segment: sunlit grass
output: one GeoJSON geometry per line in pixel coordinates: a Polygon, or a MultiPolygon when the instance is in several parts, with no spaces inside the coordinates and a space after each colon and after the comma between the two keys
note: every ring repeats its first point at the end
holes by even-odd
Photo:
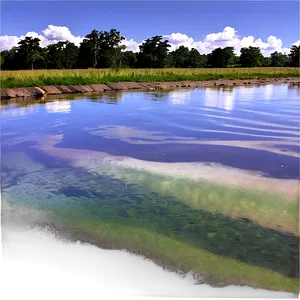
{"type": "Polygon", "coordinates": [[[299,76],[299,68],[260,68],[199,68],[195,69],[191,68],[186,69],[178,68],[156,69],[88,69],[62,70],[31,70],[1,71],[1,88],[25,87],[49,85],[59,85],[90,84],[110,82],[133,81],[140,82],[155,81],[159,82],[168,81],[176,81],[189,80],[193,81],[200,80],[214,80],[223,78],[228,79],[241,79],[262,78],[285,77],[295,77],[299,76]]]}

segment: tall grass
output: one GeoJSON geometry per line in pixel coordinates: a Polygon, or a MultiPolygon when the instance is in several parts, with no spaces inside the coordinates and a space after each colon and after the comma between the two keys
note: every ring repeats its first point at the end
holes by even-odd
{"type": "Polygon", "coordinates": [[[142,82],[150,82],[155,81],[159,82],[168,81],[179,81],[188,80],[193,81],[202,80],[233,79],[267,78],[292,77],[299,77],[299,68],[207,68],[193,69],[169,68],[167,69],[86,69],[64,70],[33,70],[1,71],[1,88],[25,87],[51,85],[65,85],[88,84],[129,81],[142,82]]]}

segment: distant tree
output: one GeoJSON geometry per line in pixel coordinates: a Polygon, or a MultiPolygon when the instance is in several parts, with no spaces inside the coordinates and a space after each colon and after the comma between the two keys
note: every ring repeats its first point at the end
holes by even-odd
{"type": "Polygon", "coordinates": [[[208,63],[211,67],[215,67],[222,68],[227,67],[234,64],[235,55],[234,52],[234,48],[232,47],[226,47],[224,48],[217,48],[213,50],[209,55],[208,53],[208,63]]]}
{"type": "Polygon", "coordinates": [[[63,63],[65,68],[68,69],[74,68],[77,66],[79,50],[79,47],[77,46],[73,43],[67,41],[66,43],[65,41],[65,46],[63,52],[63,63]]]}
{"type": "Polygon", "coordinates": [[[111,29],[109,32],[105,31],[101,31],[99,34],[99,66],[102,67],[121,67],[122,61],[124,57],[123,52],[126,48],[126,46],[121,43],[125,38],[125,37],[120,34],[120,32],[115,29],[111,29]]]}
{"type": "Polygon", "coordinates": [[[193,48],[189,51],[188,58],[187,66],[192,68],[196,68],[203,67],[204,65],[203,57],[200,54],[197,49],[193,48]]]}
{"type": "Polygon", "coordinates": [[[136,67],[137,59],[137,54],[131,51],[125,51],[123,54],[122,67],[134,68],[136,67]]]}
{"type": "Polygon", "coordinates": [[[270,67],[271,65],[271,58],[269,57],[264,57],[263,60],[262,66],[265,67],[270,67]]]}
{"type": "Polygon", "coordinates": [[[23,38],[18,44],[19,45],[16,50],[15,57],[18,62],[20,70],[21,69],[27,69],[29,68],[33,69],[36,67],[40,67],[44,65],[45,61],[45,53],[41,47],[40,46],[40,39],[36,38],[28,37],[23,38]]]}
{"type": "Polygon", "coordinates": [[[263,65],[264,59],[263,55],[262,55],[259,47],[254,47],[250,46],[250,47],[241,49],[240,62],[242,67],[259,67],[263,65]]]}
{"type": "Polygon", "coordinates": [[[86,35],[84,39],[80,45],[79,50],[78,58],[79,62],[79,67],[85,68],[89,68],[91,67],[96,68],[98,64],[98,59],[100,48],[99,36],[99,32],[98,31],[94,29],[90,34],[86,35]]]}
{"type": "Polygon", "coordinates": [[[207,67],[207,55],[201,55],[196,48],[192,48],[189,53],[188,58],[188,67],[194,68],[198,68],[207,67]]]}
{"type": "Polygon", "coordinates": [[[299,46],[293,45],[290,51],[290,52],[289,56],[291,60],[290,65],[291,63],[291,66],[295,67],[299,67],[300,65],[299,65],[300,49],[300,44],[299,46]]]}
{"type": "Polygon", "coordinates": [[[240,67],[240,56],[236,55],[235,54],[234,61],[234,66],[236,67],[240,67]]]}
{"type": "Polygon", "coordinates": [[[188,63],[189,57],[190,52],[188,48],[183,46],[181,46],[171,53],[169,54],[173,56],[172,59],[172,63],[174,67],[181,68],[186,68],[188,67],[188,63]]]}
{"type": "Polygon", "coordinates": [[[79,49],[75,44],[68,41],[61,41],[55,44],[48,45],[46,49],[47,55],[47,66],[48,68],[59,69],[70,69],[76,67],[78,58],[78,55],[79,49]]]}
{"type": "Polygon", "coordinates": [[[168,58],[168,53],[169,49],[167,48],[171,47],[167,40],[162,41],[162,36],[155,36],[150,39],[147,39],[140,47],[139,45],[140,51],[137,56],[137,65],[138,67],[147,68],[163,68],[167,65],[168,61],[167,56],[168,58]]]}
{"type": "Polygon", "coordinates": [[[1,69],[8,70],[15,70],[20,69],[19,65],[19,61],[21,64],[20,57],[18,57],[18,53],[17,47],[14,47],[10,50],[5,50],[1,52],[2,61],[1,68],[1,69]]]}
{"type": "Polygon", "coordinates": [[[276,51],[272,53],[271,54],[270,58],[271,62],[271,66],[275,67],[279,67],[288,66],[290,65],[290,60],[289,56],[276,51]]]}
{"type": "Polygon", "coordinates": [[[6,62],[8,58],[10,53],[8,50],[3,50],[5,51],[1,51],[0,54],[0,64],[2,69],[3,67],[3,66],[5,62],[5,60],[6,62]]]}

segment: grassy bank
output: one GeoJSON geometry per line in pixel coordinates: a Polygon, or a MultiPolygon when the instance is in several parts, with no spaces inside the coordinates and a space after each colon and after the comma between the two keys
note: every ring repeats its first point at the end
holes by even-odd
{"type": "Polygon", "coordinates": [[[299,77],[299,68],[291,68],[282,68],[218,68],[182,69],[169,68],[171,69],[123,69],[119,70],[107,69],[93,69],[71,70],[33,70],[5,71],[1,71],[1,88],[31,87],[32,86],[57,85],[96,84],[94,83],[117,82],[127,81],[142,82],[148,82],[155,81],[159,82],[170,81],[186,81],[228,79],[274,78],[293,77],[299,77]]]}

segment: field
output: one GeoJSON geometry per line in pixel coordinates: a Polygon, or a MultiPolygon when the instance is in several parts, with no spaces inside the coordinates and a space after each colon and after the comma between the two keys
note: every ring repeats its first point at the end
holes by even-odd
{"type": "Polygon", "coordinates": [[[191,81],[202,80],[215,80],[223,78],[228,79],[274,78],[293,77],[300,77],[299,68],[290,68],[286,67],[278,68],[265,68],[210,68],[188,69],[173,68],[165,69],[87,69],[65,70],[29,70],[7,71],[1,71],[1,88],[9,88],[54,85],[65,85],[88,84],[111,82],[131,81],[138,82],[150,82],[155,81],[159,82],[170,81],[182,81],[187,80],[191,81]]]}

